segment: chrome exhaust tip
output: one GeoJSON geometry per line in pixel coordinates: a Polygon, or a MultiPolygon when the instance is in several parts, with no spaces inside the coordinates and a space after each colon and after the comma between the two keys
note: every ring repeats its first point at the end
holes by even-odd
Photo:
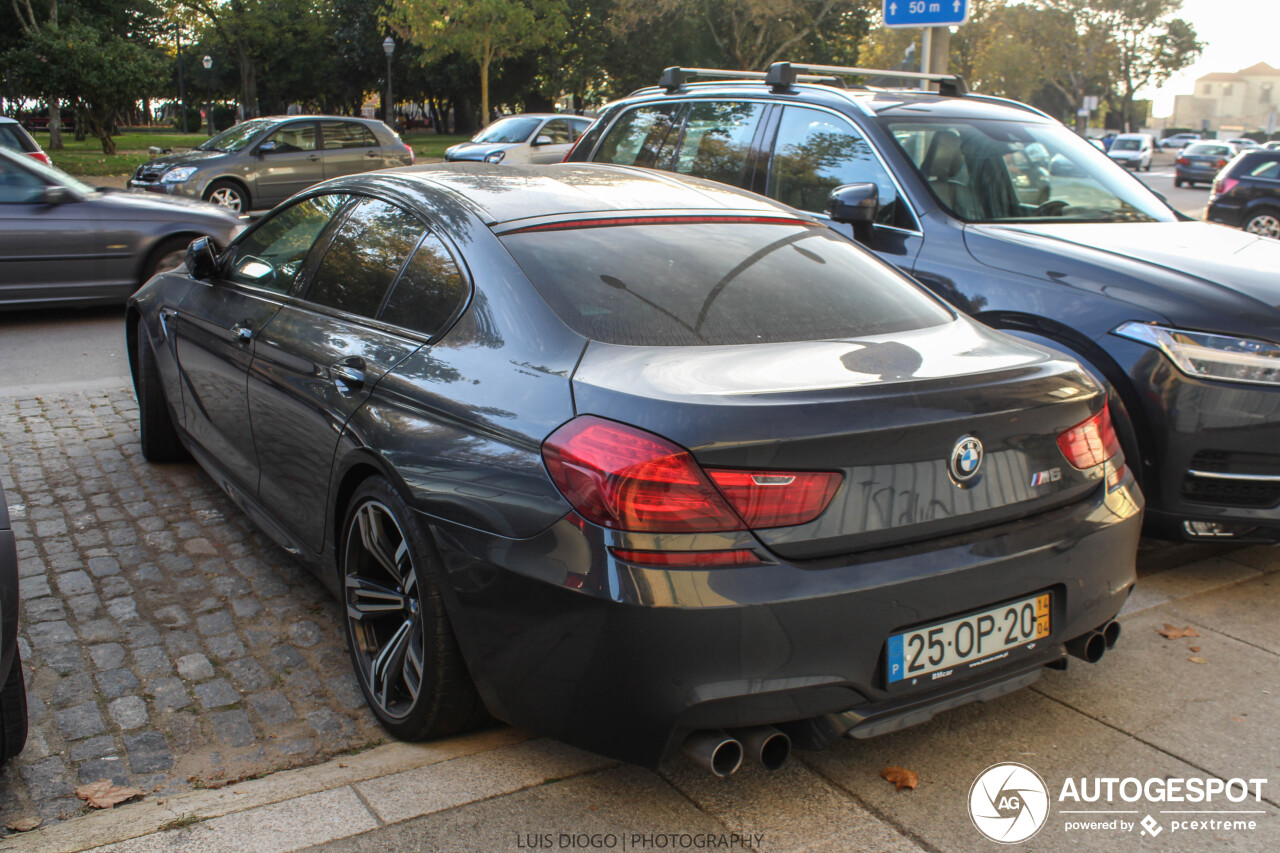
{"type": "Polygon", "coordinates": [[[785,733],[771,726],[759,726],[745,729],[735,730],[730,733],[741,742],[747,755],[754,757],[766,771],[775,772],[786,766],[791,756],[791,740],[785,733]]]}
{"type": "Polygon", "coordinates": [[[1091,663],[1097,663],[1104,655],[1108,647],[1106,639],[1101,631],[1093,630],[1070,641],[1065,644],[1068,652],[1072,655],[1091,663]]]}
{"type": "Polygon", "coordinates": [[[742,764],[744,752],[742,742],[722,731],[700,731],[690,734],[683,744],[683,751],[696,763],[708,770],[714,775],[721,778],[727,777],[738,771],[742,764]]]}
{"type": "Polygon", "coordinates": [[[1112,620],[1101,628],[1101,632],[1104,637],[1107,649],[1109,650],[1114,648],[1121,634],[1121,627],[1118,621],[1112,620]]]}

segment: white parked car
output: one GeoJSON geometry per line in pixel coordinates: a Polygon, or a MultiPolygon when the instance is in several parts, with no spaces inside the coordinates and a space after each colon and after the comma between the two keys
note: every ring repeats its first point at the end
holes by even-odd
{"type": "Polygon", "coordinates": [[[452,146],[445,151],[445,161],[478,161],[509,164],[544,164],[560,162],[593,120],[587,117],[559,114],[523,114],[503,118],[487,126],[470,141],[452,146]]]}
{"type": "Polygon", "coordinates": [[[1235,138],[1227,140],[1227,143],[1232,145],[1239,151],[1253,150],[1259,147],[1257,142],[1248,138],[1235,138]]]}
{"type": "Polygon", "coordinates": [[[1161,140],[1160,144],[1161,150],[1176,149],[1180,149],[1193,142],[1200,141],[1202,135],[1194,133],[1179,133],[1161,140]]]}
{"type": "Polygon", "coordinates": [[[1110,159],[1130,169],[1150,171],[1155,148],[1155,139],[1151,134],[1141,133],[1129,133],[1117,136],[1107,153],[1110,159]]]}

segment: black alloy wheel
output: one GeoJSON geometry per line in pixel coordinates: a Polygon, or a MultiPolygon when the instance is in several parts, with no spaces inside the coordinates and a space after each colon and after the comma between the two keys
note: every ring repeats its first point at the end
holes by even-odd
{"type": "Polygon", "coordinates": [[[139,406],[139,440],[143,456],[150,462],[157,463],[179,462],[188,460],[190,456],[182,443],[172,418],[172,414],[164,392],[151,343],[143,322],[139,320],[134,327],[136,368],[134,373],[135,393],[139,406]]]}
{"type": "Polygon", "coordinates": [[[366,699],[382,726],[399,739],[414,740],[443,736],[461,730],[484,713],[460,655],[445,610],[434,571],[434,551],[403,500],[384,477],[372,477],[363,484],[352,499],[344,530],[340,563],[349,647],[355,671],[366,699]]]}
{"type": "Polygon", "coordinates": [[[9,674],[4,684],[0,688],[0,765],[22,752],[28,733],[28,713],[24,680],[20,653],[16,649],[9,674]]]}

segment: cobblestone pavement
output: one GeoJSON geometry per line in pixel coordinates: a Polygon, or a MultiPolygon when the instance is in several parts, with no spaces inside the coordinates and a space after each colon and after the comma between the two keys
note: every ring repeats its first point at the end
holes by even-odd
{"type": "Polygon", "coordinates": [[[0,772],[0,827],[21,815],[60,820],[86,811],[72,790],[82,783],[104,778],[159,793],[206,787],[311,762],[379,741],[383,734],[365,705],[347,659],[338,604],[317,580],[262,535],[195,464],[153,465],[141,458],[137,435],[137,408],[131,389],[0,399],[0,473],[18,542],[22,608],[19,646],[24,659],[32,727],[25,751],[0,772]]]}

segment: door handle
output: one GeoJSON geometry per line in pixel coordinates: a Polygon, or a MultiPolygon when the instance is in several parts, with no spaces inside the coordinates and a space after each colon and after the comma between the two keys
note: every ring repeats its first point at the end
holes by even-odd
{"type": "Polygon", "coordinates": [[[309,155],[307,159],[310,161],[315,161],[320,159],[320,155],[316,154],[311,154],[313,155],[309,155]]]}
{"type": "Polygon", "coordinates": [[[353,363],[341,362],[331,366],[330,372],[335,381],[354,390],[359,388],[365,383],[365,374],[363,368],[363,362],[357,359],[353,363]]]}
{"type": "Polygon", "coordinates": [[[377,151],[367,151],[365,156],[368,158],[376,158],[380,156],[380,153],[377,151]]]}
{"type": "Polygon", "coordinates": [[[248,344],[252,339],[255,331],[250,327],[241,323],[237,323],[229,329],[237,342],[241,344],[248,344]]]}

